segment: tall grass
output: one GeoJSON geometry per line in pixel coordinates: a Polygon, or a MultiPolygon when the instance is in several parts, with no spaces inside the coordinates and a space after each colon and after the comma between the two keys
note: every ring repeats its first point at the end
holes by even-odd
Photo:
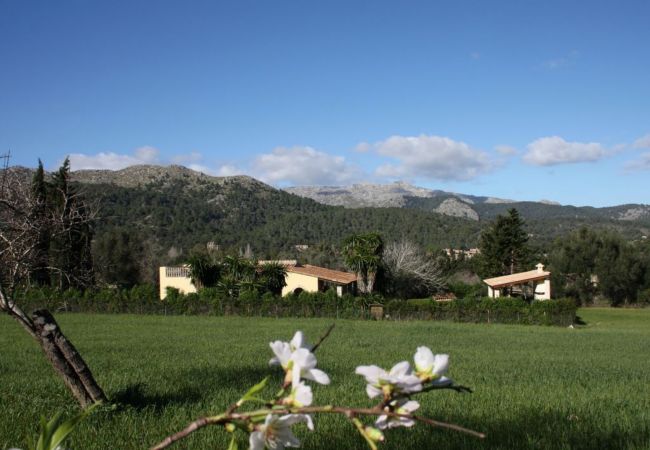
{"type": "MultiPolygon", "coordinates": [[[[389,431],[385,449],[457,448],[464,449],[580,449],[607,448],[650,449],[650,310],[582,309],[578,314],[588,325],[577,329],[436,322],[376,322],[340,320],[331,336],[318,351],[319,366],[331,375],[332,385],[313,387],[317,403],[334,402],[360,406],[369,405],[362,378],[352,373],[358,364],[376,364],[386,367],[405,359],[411,359],[418,344],[452,355],[450,375],[459,383],[473,387],[476,393],[466,396],[450,392],[434,392],[421,397],[422,413],[434,418],[454,422],[488,433],[484,441],[419,425],[414,429],[389,431]]],[[[303,329],[313,342],[331,321],[326,319],[279,319],[257,318],[60,314],[57,320],[82,353],[110,398],[119,405],[114,410],[97,412],[77,429],[68,444],[71,449],[126,449],[147,448],[201,415],[221,411],[249,387],[273,371],[268,370],[269,340],[289,339],[296,329],[303,329]]],[[[36,433],[39,415],[51,416],[61,409],[71,416],[77,408],[33,341],[7,317],[0,317],[0,449],[25,445],[25,436],[36,433]]],[[[342,417],[317,417],[315,433],[299,432],[305,448],[365,448],[364,442],[342,417]]],[[[188,449],[226,448],[227,438],[222,430],[208,427],[176,446],[188,449]]]]}

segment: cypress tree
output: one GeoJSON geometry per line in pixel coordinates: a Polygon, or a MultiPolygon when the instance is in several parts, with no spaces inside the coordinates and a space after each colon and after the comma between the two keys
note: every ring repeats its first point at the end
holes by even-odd
{"type": "Polygon", "coordinates": [[[38,167],[33,177],[31,186],[33,202],[33,208],[30,214],[30,220],[34,223],[44,224],[39,229],[35,251],[33,268],[30,275],[30,282],[37,286],[44,286],[50,284],[49,267],[50,230],[47,226],[48,207],[47,200],[47,186],[42,161],[39,159],[38,167]]]}

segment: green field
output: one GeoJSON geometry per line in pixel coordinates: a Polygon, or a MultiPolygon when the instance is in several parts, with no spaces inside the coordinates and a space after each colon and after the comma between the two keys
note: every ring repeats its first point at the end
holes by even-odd
{"type": "MultiPolygon", "coordinates": [[[[650,449],[650,310],[587,309],[578,312],[587,325],[574,329],[554,327],[413,322],[338,321],[335,331],[317,352],[320,367],[333,378],[330,386],[314,386],[315,404],[334,402],[357,406],[370,406],[362,377],[352,374],[358,364],[377,364],[388,368],[395,362],[411,358],[418,344],[451,355],[450,376],[459,383],[472,387],[476,393],[433,392],[420,397],[422,414],[441,420],[454,422],[487,433],[485,441],[425,426],[388,431],[384,449],[460,448],[469,449],[586,449],[599,448],[650,449]]],[[[94,414],[76,430],[67,447],[73,449],[145,449],[201,415],[220,412],[249,387],[271,373],[266,364],[271,355],[267,342],[277,339],[289,340],[296,329],[303,329],[313,343],[331,321],[319,319],[279,319],[60,314],[59,323],[92,368],[98,380],[117,407],[94,414]]],[[[76,406],[32,339],[8,317],[1,316],[0,327],[0,449],[26,445],[25,436],[35,434],[39,416],[62,411],[72,415],[76,406]]],[[[299,431],[305,448],[368,448],[351,426],[342,417],[322,416],[316,418],[316,432],[299,431]]],[[[226,432],[207,427],[174,448],[215,449],[227,447],[226,432]]]]}

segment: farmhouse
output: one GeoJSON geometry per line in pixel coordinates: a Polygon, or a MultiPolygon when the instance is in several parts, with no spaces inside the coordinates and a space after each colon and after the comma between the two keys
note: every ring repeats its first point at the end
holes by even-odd
{"type": "Polygon", "coordinates": [[[302,291],[313,292],[324,291],[330,288],[334,288],[339,297],[346,293],[354,293],[356,286],[356,282],[357,278],[355,274],[311,265],[301,265],[287,266],[286,286],[282,290],[282,296],[292,293],[298,293],[302,291]]]}
{"type": "Polygon", "coordinates": [[[483,280],[488,286],[488,297],[497,298],[503,295],[520,294],[525,296],[528,292],[532,292],[533,298],[537,300],[547,300],[551,298],[550,272],[544,270],[544,267],[541,263],[536,265],[537,269],[483,280]]]}
{"type": "MultiPolygon", "coordinates": [[[[285,266],[287,274],[285,278],[286,285],[282,290],[282,297],[291,293],[324,291],[330,288],[336,289],[337,295],[341,296],[346,293],[355,293],[357,275],[350,273],[307,264],[301,266],[294,260],[282,260],[280,261],[259,261],[258,264],[263,264],[267,262],[277,262],[285,266]]],[[[160,284],[160,299],[165,299],[168,287],[174,288],[185,294],[198,292],[196,286],[192,283],[189,273],[189,265],[181,266],[164,266],[159,268],[160,284]]]]}

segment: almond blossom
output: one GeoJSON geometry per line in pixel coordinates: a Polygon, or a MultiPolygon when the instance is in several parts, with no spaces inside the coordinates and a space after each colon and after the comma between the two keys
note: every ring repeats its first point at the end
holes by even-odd
{"type": "Polygon", "coordinates": [[[330,384],[330,379],[326,373],[316,368],[317,361],[315,355],[311,352],[302,332],[298,331],[290,342],[276,341],[269,343],[270,347],[276,356],[270,360],[269,364],[274,365],[279,364],[286,372],[285,382],[288,383],[294,380],[298,381],[302,378],[314,381],[321,384],[330,384]]]}
{"type": "MultiPolygon", "coordinates": [[[[375,426],[380,429],[393,428],[402,426],[406,427],[410,427],[415,424],[415,420],[407,417],[397,417],[385,415],[380,415],[376,421],[375,426]]],[[[411,400],[401,399],[391,402],[391,407],[393,412],[399,414],[411,414],[419,408],[420,406],[419,402],[411,400]]]]}
{"type": "Polygon", "coordinates": [[[272,414],[267,414],[264,424],[256,425],[255,430],[250,434],[249,439],[250,450],[262,450],[265,448],[276,450],[282,450],[286,447],[300,447],[300,442],[293,433],[291,428],[295,423],[306,422],[309,429],[313,431],[313,423],[310,416],[302,414],[290,414],[279,417],[272,414]]]}
{"type": "Polygon", "coordinates": [[[293,362],[292,372],[292,380],[298,380],[302,378],[314,381],[320,384],[328,385],[330,382],[329,376],[324,372],[315,368],[317,361],[315,355],[305,348],[300,348],[293,352],[291,357],[293,362]]]}
{"type": "Polygon", "coordinates": [[[301,381],[296,379],[292,380],[292,386],[290,394],[282,400],[282,403],[289,406],[301,408],[301,407],[310,406],[313,400],[313,394],[311,388],[301,381]]]}
{"type": "Polygon", "coordinates": [[[410,365],[407,361],[402,361],[391,368],[390,372],[387,372],[383,369],[375,365],[365,366],[358,366],[355,371],[356,374],[364,376],[367,382],[366,391],[369,397],[373,398],[383,394],[385,398],[390,398],[391,395],[398,394],[407,394],[422,391],[421,379],[412,373],[410,365]]]}
{"type": "Polygon", "coordinates": [[[281,348],[282,355],[288,351],[289,354],[300,348],[305,348],[311,352],[312,347],[307,342],[302,331],[297,331],[289,342],[277,341],[271,342],[271,347],[277,355],[269,360],[269,366],[279,365],[283,365],[281,360],[274,348],[274,346],[279,349],[281,348]]]}
{"type": "Polygon", "coordinates": [[[417,347],[414,359],[416,375],[424,382],[430,381],[435,385],[449,385],[453,383],[453,381],[445,376],[449,366],[449,355],[445,354],[438,354],[434,355],[432,351],[426,346],[417,347]]]}

